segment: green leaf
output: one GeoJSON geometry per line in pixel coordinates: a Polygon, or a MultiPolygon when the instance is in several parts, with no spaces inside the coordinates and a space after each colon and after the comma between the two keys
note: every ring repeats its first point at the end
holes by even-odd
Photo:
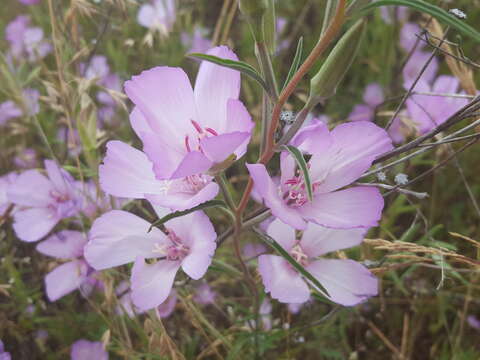
{"type": "Polygon", "coordinates": [[[277,242],[273,238],[256,228],[253,228],[254,232],[269,246],[292,265],[298,272],[312,283],[316,287],[327,296],[330,296],[328,292],[320,282],[312,275],[299,263],[295,259],[277,242]]]}
{"type": "Polygon", "coordinates": [[[288,74],[285,81],[283,88],[287,87],[286,86],[297,71],[301,61],[303,50],[303,37],[300,37],[299,41],[298,42],[295,55],[293,60],[288,74]]]}
{"type": "Polygon", "coordinates": [[[310,178],[307,164],[300,150],[299,150],[295,147],[291,145],[285,145],[281,146],[286,150],[293,156],[297,163],[303,175],[304,180],[307,192],[307,194],[309,201],[313,201],[313,192],[311,180],[310,178]]]}
{"type": "Polygon", "coordinates": [[[262,77],[254,67],[249,64],[245,62],[237,61],[226,59],[210,55],[198,53],[192,53],[187,55],[188,57],[195,58],[211,62],[218,65],[239,71],[255,80],[268,92],[268,88],[266,83],[262,77]]]}
{"type": "Polygon", "coordinates": [[[210,200],[192,208],[186,210],[173,212],[168,214],[152,223],[148,231],[149,233],[153,227],[162,225],[166,222],[174,218],[183,216],[196,211],[214,207],[222,207],[228,209],[228,208],[225,202],[221,200],[210,200]]]}
{"type": "Polygon", "coordinates": [[[454,28],[465,35],[470,37],[480,42],[480,33],[460,19],[446,11],[436,6],[421,0],[378,0],[362,8],[360,12],[365,12],[381,6],[396,5],[409,7],[430,15],[442,22],[454,28]]]}

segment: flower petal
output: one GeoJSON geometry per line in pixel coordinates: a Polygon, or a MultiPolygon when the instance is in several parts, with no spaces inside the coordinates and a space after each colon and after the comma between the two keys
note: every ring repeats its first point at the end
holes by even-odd
{"type": "Polygon", "coordinates": [[[30,242],[38,241],[49,233],[60,220],[50,209],[41,207],[43,208],[33,208],[16,211],[14,215],[14,222],[13,227],[18,238],[23,241],[30,242]]]}
{"type": "Polygon", "coordinates": [[[61,259],[70,259],[83,256],[83,249],[87,242],[85,235],[80,231],[63,230],[52,235],[45,240],[39,243],[36,248],[39,252],[45,255],[61,259]]]}
{"type": "Polygon", "coordinates": [[[267,234],[280,244],[286,251],[290,251],[295,244],[296,240],[295,229],[289,225],[288,225],[277,219],[276,219],[267,227],[267,234]]]}
{"type": "Polygon", "coordinates": [[[74,260],[58,266],[52,271],[45,276],[45,283],[47,296],[52,302],[57,300],[75,290],[79,288],[85,280],[88,269],[87,264],[81,260],[74,260]]]}
{"type": "Polygon", "coordinates": [[[322,259],[313,262],[306,268],[310,273],[317,278],[319,282],[323,285],[328,292],[332,301],[345,306],[353,306],[365,301],[369,298],[378,294],[378,280],[369,270],[359,263],[352,260],[322,259]]]}
{"type": "Polygon", "coordinates": [[[248,144],[250,140],[251,133],[253,129],[255,124],[252,120],[250,115],[244,104],[240,101],[235,99],[229,99],[227,103],[227,120],[224,125],[224,127],[217,130],[220,133],[228,133],[237,131],[241,132],[245,132],[249,133],[249,137],[245,139],[245,141],[234,151],[238,159],[244,155],[247,149],[248,144]]]}
{"type": "Polygon", "coordinates": [[[228,158],[232,154],[234,154],[239,147],[250,137],[250,132],[231,132],[233,133],[223,134],[216,136],[206,137],[200,140],[200,145],[204,153],[208,159],[215,163],[219,163],[228,158]]]}
{"type": "Polygon", "coordinates": [[[86,340],[82,339],[77,341],[72,345],[71,352],[71,360],[108,360],[108,354],[103,347],[102,342],[93,342],[86,340]]]}
{"type": "Polygon", "coordinates": [[[133,303],[141,310],[147,310],[160,305],[166,300],[171,291],[175,276],[180,266],[180,261],[172,261],[162,260],[152,264],[146,264],[143,258],[139,257],[135,261],[132,271],[131,281],[132,297],[133,303]]]}
{"type": "Polygon", "coordinates": [[[132,262],[139,256],[146,258],[158,257],[160,255],[154,251],[156,244],[162,245],[166,240],[166,236],[158,229],[153,227],[149,233],[150,223],[133,214],[123,211],[117,210],[113,210],[96,219],[91,228],[88,243],[85,247],[84,255],[89,264],[95,269],[100,270],[117,266],[132,262]]]}
{"type": "Polygon", "coordinates": [[[7,196],[10,201],[18,205],[25,206],[33,206],[40,207],[47,206],[52,200],[50,193],[54,189],[52,183],[44,176],[36,170],[28,170],[22,173],[15,179],[17,180],[8,186],[7,191],[7,196]]]}
{"type": "Polygon", "coordinates": [[[343,190],[330,193],[315,195],[313,201],[306,204],[299,208],[300,212],[306,220],[311,221],[323,226],[342,229],[357,228],[366,228],[374,226],[378,224],[384,204],[384,200],[378,189],[370,187],[354,187],[343,190]]]}
{"type": "Polygon", "coordinates": [[[294,270],[286,260],[279,256],[271,255],[262,255],[258,258],[259,266],[258,270],[262,278],[266,293],[268,291],[273,298],[284,303],[302,303],[308,301],[310,296],[310,292],[307,284],[296,270],[294,270]]]}
{"type": "Polygon", "coordinates": [[[213,164],[213,162],[205,156],[205,155],[198,151],[191,151],[185,156],[178,166],[175,172],[171,175],[171,179],[176,179],[202,173],[210,169],[213,164]]]}

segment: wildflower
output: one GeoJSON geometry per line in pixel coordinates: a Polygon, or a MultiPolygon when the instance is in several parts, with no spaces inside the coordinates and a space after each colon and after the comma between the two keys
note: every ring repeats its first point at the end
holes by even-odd
{"type": "Polygon", "coordinates": [[[477,330],[480,330],[480,321],[477,317],[473,315],[469,315],[467,318],[467,323],[473,328],[477,330]]]}
{"type": "Polygon", "coordinates": [[[215,241],[216,234],[210,221],[204,213],[199,211],[180,217],[175,218],[165,223],[166,234],[154,227],[149,233],[150,223],[128,212],[113,210],[103,215],[94,222],[90,234],[90,239],[85,249],[85,257],[91,266],[98,270],[105,269],[129,263],[134,262],[131,278],[132,299],[135,306],[142,310],[151,309],[163,303],[167,298],[173,285],[174,277],[180,266],[186,274],[196,280],[202,277],[208,269],[216,247],[215,241]],[[150,259],[147,264],[144,259],[150,259]],[[152,263],[153,258],[158,261],[152,263]]]}
{"type": "Polygon", "coordinates": [[[7,211],[10,207],[11,206],[11,202],[9,200],[7,195],[7,191],[8,187],[16,181],[18,175],[14,172],[11,172],[7,174],[0,177],[0,217],[4,216],[7,211]]]}
{"type": "Polygon", "coordinates": [[[383,199],[377,188],[356,186],[339,191],[357,179],[369,168],[376,157],[392,148],[391,140],[384,130],[369,122],[355,122],[338,125],[331,133],[323,124],[304,132],[292,140],[292,144],[302,149],[304,139],[309,139],[309,133],[317,140],[309,146],[313,154],[308,164],[313,193],[313,200],[309,202],[303,177],[296,169],[296,161],[285,152],[281,154],[281,178],[279,186],[275,186],[263,164],[251,164],[247,165],[254,182],[254,187],[275,216],[284,222],[298,229],[306,229],[306,221],[312,221],[320,225],[336,228],[374,227],[380,218],[383,207],[383,199]]]}
{"type": "Polygon", "coordinates": [[[4,345],[2,341],[0,339],[0,360],[11,360],[11,356],[9,352],[5,351],[4,345]]]}
{"type": "Polygon", "coordinates": [[[208,51],[211,47],[211,40],[207,38],[207,34],[206,30],[198,27],[194,30],[193,34],[189,34],[185,32],[181,34],[181,40],[184,46],[188,49],[188,53],[203,53],[208,51]]]}
{"type": "Polygon", "coordinates": [[[97,186],[93,181],[88,181],[84,182],[76,181],[75,185],[79,193],[80,208],[82,213],[90,219],[94,219],[97,215],[113,209],[120,209],[129,200],[122,198],[112,197],[100,191],[97,186]]]}
{"type": "Polygon", "coordinates": [[[383,91],[380,85],[376,83],[370,83],[365,90],[363,97],[364,104],[360,104],[356,105],[349,116],[350,121],[374,121],[375,111],[377,106],[383,103],[384,99],[383,91]]]}
{"type": "Polygon", "coordinates": [[[100,342],[92,342],[84,339],[80,339],[73,343],[71,349],[71,360],[108,360],[109,358],[108,354],[104,348],[103,344],[100,342]]]}
{"type": "Polygon", "coordinates": [[[8,120],[22,116],[22,111],[13,101],[9,100],[0,104],[0,126],[5,124],[8,120]]]}
{"type": "Polygon", "coordinates": [[[25,5],[32,5],[37,4],[42,0],[19,0],[20,2],[21,3],[25,5]]]}
{"type": "MultiPolygon", "coordinates": [[[[138,198],[145,198],[157,205],[179,210],[190,208],[215,197],[218,192],[218,185],[212,182],[213,177],[205,173],[216,163],[220,163],[234,153],[238,159],[245,153],[253,125],[250,116],[242,103],[238,100],[240,85],[240,73],[203,61],[198,74],[194,93],[185,74],[180,68],[159,67],[146,71],[126,82],[125,90],[136,106],[132,112],[130,119],[133,128],[144,144],[144,153],[118,141],[112,141],[107,144],[107,155],[100,169],[100,181],[104,190],[108,193],[119,197],[138,198]]],[[[218,47],[211,50],[208,54],[231,59],[237,59],[236,55],[225,47],[218,47]]]]}
{"type": "MultiPolygon", "coordinates": [[[[415,51],[411,56],[405,66],[402,73],[403,77],[403,87],[408,91],[415,81],[420,75],[422,69],[425,65],[429,59],[431,55],[427,52],[421,51],[415,51]]],[[[435,77],[438,70],[439,64],[437,58],[433,58],[421,76],[422,81],[429,83],[431,83],[435,77]]],[[[417,83],[417,86],[413,89],[417,92],[419,88],[417,83]]]]}
{"type": "Polygon", "coordinates": [[[172,28],[176,18],[175,5],[175,0],[152,0],[152,1],[141,6],[137,15],[137,20],[140,25],[149,29],[159,31],[160,34],[167,35],[172,28]]]}
{"type": "Polygon", "coordinates": [[[21,149],[19,153],[14,157],[13,162],[16,167],[20,169],[29,169],[34,168],[38,166],[38,162],[37,153],[34,148],[23,148],[25,149],[21,149]]]}
{"type": "Polygon", "coordinates": [[[69,174],[63,170],[52,160],[45,160],[44,164],[47,172],[48,178],[43,175],[37,170],[28,170],[20,174],[15,182],[8,187],[7,194],[9,201],[18,206],[18,210],[14,213],[14,222],[13,226],[16,234],[21,240],[29,242],[37,241],[49,233],[58,222],[62,219],[70,217],[76,214],[78,210],[78,204],[77,193],[73,184],[73,180],[69,174]]]}
{"type": "MultiPolygon", "coordinates": [[[[330,252],[355,246],[362,242],[366,229],[350,229],[346,230],[330,229],[309,223],[300,240],[296,239],[294,229],[276,219],[267,230],[268,235],[277,241],[286,251],[321,283],[328,292],[332,301],[347,306],[352,306],[364,301],[369,297],[377,295],[378,289],[377,279],[362,265],[352,260],[324,259],[317,259],[318,256],[326,254],[330,252]]],[[[307,281],[282,257],[275,255],[260,255],[259,260],[259,269],[265,289],[273,298],[285,303],[304,303],[310,298],[310,292],[307,281]]]]}
{"type": "Polygon", "coordinates": [[[47,297],[53,302],[70,293],[78,289],[85,290],[84,295],[88,295],[93,288],[90,283],[95,284],[96,281],[94,272],[83,259],[83,250],[87,240],[83,233],[77,231],[63,230],[49,237],[45,240],[39,243],[36,248],[42,254],[62,260],[70,260],[58,266],[45,276],[45,282],[47,297]]]}
{"type": "Polygon", "coordinates": [[[215,291],[206,283],[202,283],[202,284],[196,287],[195,292],[194,300],[198,303],[204,305],[213,304],[217,295],[215,291]]]}

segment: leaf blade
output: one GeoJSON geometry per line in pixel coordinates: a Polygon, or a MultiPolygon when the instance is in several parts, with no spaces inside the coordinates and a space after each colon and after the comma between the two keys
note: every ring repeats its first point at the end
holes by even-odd
{"type": "Polygon", "coordinates": [[[304,181],[306,186],[307,194],[309,201],[313,201],[313,189],[310,177],[309,175],[308,166],[300,150],[299,150],[295,147],[291,145],[283,145],[282,148],[286,149],[294,158],[296,161],[303,175],[304,181]]]}
{"type": "Polygon", "coordinates": [[[285,82],[283,86],[284,89],[290,81],[291,79],[297,71],[300,64],[303,52],[303,37],[300,37],[298,42],[297,45],[296,52],[287,76],[285,82]]]}

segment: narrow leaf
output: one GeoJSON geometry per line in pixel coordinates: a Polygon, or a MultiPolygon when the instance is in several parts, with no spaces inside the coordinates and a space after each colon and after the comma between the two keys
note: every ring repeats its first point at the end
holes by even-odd
{"type": "Polygon", "coordinates": [[[256,234],[269,246],[292,265],[299,273],[311,282],[316,287],[327,296],[330,296],[328,292],[320,282],[312,275],[299,263],[274,239],[254,226],[253,229],[256,234]]]}
{"type": "Polygon", "coordinates": [[[174,218],[183,216],[191,213],[196,211],[214,207],[221,207],[228,208],[224,201],[220,200],[210,200],[192,208],[186,210],[173,212],[164,216],[152,223],[148,231],[149,233],[153,227],[162,225],[166,222],[174,218]]]}
{"type": "Polygon", "coordinates": [[[480,33],[460,19],[446,11],[436,6],[421,0],[377,0],[362,8],[360,12],[365,12],[381,6],[396,5],[409,7],[430,15],[450,26],[454,28],[465,35],[471,37],[480,43],[480,33]]]}
{"type": "Polygon", "coordinates": [[[266,83],[262,77],[254,67],[249,64],[245,62],[226,59],[210,55],[198,53],[192,53],[187,55],[188,57],[195,58],[211,62],[215,64],[235,70],[239,71],[255,80],[268,92],[268,88],[266,83]]]}
{"type": "Polygon", "coordinates": [[[285,145],[281,147],[286,150],[293,156],[297,163],[303,175],[304,180],[307,192],[307,194],[309,201],[313,201],[313,192],[311,180],[309,174],[308,166],[300,150],[299,150],[295,147],[291,145],[285,145]]]}
{"type": "Polygon", "coordinates": [[[284,89],[286,86],[297,71],[301,61],[303,50],[303,37],[300,37],[299,41],[298,42],[295,55],[293,60],[288,74],[283,87],[284,89]]]}

